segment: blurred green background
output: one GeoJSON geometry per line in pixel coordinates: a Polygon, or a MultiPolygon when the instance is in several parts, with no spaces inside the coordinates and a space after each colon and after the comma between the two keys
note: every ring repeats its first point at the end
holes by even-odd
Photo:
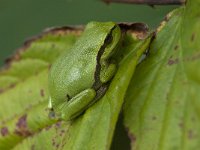
{"type": "Polygon", "coordinates": [[[5,59],[21,46],[25,39],[39,33],[44,29],[48,27],[57,26],[68,25],[85,24],[90,21],[94,20],[99,21],[111,21],[120,22],[124,21],[133,22],[144,22],[148,24],[151,28],[155,28],[167,13],[176,6],[161,6],[153,8],[149,6],[134,5],[122,4],[113,4],[107,5],[103,3],[99,0],[16,0],[12,1],[8,0],[0,0],[0,66],[2,66],[5,59]]]}

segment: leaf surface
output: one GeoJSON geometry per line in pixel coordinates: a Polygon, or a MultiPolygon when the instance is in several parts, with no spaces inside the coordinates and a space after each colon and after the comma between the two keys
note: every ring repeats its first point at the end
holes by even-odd
{"type": "Polygon", "coordinates": [[[47,81],[49,68],[56,58],[64,52],[67,52],[80,34],[82,30],[78,28],[77,29],[65,28],[52,29],[38,37],[25,43],[24,47],[19,50],[8,62],[7,67],[0,72],[1,89],[0,98],[1,103],[0,110],[0,132],[0,149],[34,149],[41,150],[46,149],[50,150],[57,149],[82,150],[97,149],[109,149],[116,123],[124,100],[124,96],[139,59],[150,43],[151,36],[140,41],[138,37],[142,35],[140,31],[143,30],[144,25],[140,24],[136,24],[138,28],[134,32],[131,26],[123,24],[122,25],[127,32],[124,38],[122,45],[124,45],[116,57],[119,63],[118,70],[107,91],[104,97],[94,104],[82,115],[74,120],[68,122],[49,119],[47,107],[49,94],[47,81]]]}
{"type": "Polygon", "coordinates": [[[200,46],[199,42],[200,36],[200,18],[199,20],[200,13],[199,9],[200,5],[200,1],[188,0],[186,5],[168,14],[157,30],[157,34],[155,39],[151,45],[149,57],[146,59],[138,66],[132,79],[126,95],[126,100],[124,110],[124,123],[128,131],[131,142],[132,149],[137,150],[169,150],[174,149],[179,150],[197,150],[200,146],[200,66],[200,46]]]}
{"type": "Polygon", "coordinates": [[[80,29],[56,28],[48,31],[35,38],[26,42],[22,48],[17,51],[17,53],[7,60],[6,66],[1,70],[0,75],[0,100],[1,104],[0,109],[0,149],[10,149],[15,147],[19,143],[30,136],[33,137],[44,128],[48,127],[57,121],[48,119],[48,112],[46,111],[48,98],[48,86],[47,84],[49,67],[55,59],[65,51],[69,50],[73,43],[75,42],[81,31],[80,29]]]}

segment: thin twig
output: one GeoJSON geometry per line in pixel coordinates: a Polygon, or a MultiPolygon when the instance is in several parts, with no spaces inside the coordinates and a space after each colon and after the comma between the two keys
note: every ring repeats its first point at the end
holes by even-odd
{"type": "Polygon", "coordinates": [[[185,0],[103,0],[101,1],[105,1],[104,2],[109,4],[110,3],[123,3],[136,4],[140,4],[155,5],[180,5],[185,3],[187,1],[185,0]]]}

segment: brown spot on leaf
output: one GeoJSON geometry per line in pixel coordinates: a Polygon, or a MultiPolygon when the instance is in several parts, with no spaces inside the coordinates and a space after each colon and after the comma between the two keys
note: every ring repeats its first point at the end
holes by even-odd
{"type": "Polygon", "coordinates": [[[188,132],[188,139],[193,139],[195,137],[194,132],[190,129],[188,132]]]}
{"type": "Polygon", "coordinates": [[[60,122],[58,122],[55,124],[55,128],[60,128],[62,123],[60,122]]]}
{"type": "Polygon", "coordinates": [[[5,59],[5,64],[4,69],[9,69],[11,67],[12,63],[12,62],[17,61],[19,61],[21,57],[20,54],[21,56],[21,51],[20,50],[13,55],[12,56],[5,59]]]}
{"type": "Polygon", "coordinates": [[[195,38],[195,33],[193,33],[191,37],[191,41],[193,42],[195,38]]]}
{"type": "Polygon", "coordinates": [[[38,76],[39,72],[37,71],[35,71],[35,76],[38,76]]]}
{"type": "Polygon", "coordinates": [[[153,115],[152,120],[156,120],[157,118],[158,117],[154,116],[153,115]]]}
{"type": "Polygon", "coordinates": [[[168,14],[164,17],[164,21],[167,22],[168,22],[171,16],[170,12],[169,14],[168,14]]]}
{"type": "Polygon", "coordinates": [[[51,64],[48,65],[48,70],[52,69],[51,68],[51,64]]]}
{"type": "Polygon", "coordinates": [[[128,136],[131,141],[132,144],[133,142],[133,145],[136,141],[136,136],[133,134],[129,132],[131,131],[128,131],[128,136]]]}
{"type": "Polygon", "coordinates": [[[189,57],[184,58],[184,61],[195,61],[199,59],[200,59],[200,53],[197,53],[191,56],[187,56],[189,57]]]}
{"type": "Polygon", "coordinates": [[[63,149],[63,147],[64,147],[66,143],[64,143],[61,145],[61,149],[63,149]]]}
{"type": "Polygon", "coordinates": [[[0,94],[6,91],[7,90],[14,88],[16,85],[17,84],[10,84],[9,86],[4,89],[1,89],[0,87],[0,94]]]}
{"type": "Polygon", "coordinates": [[[53,34],[60,35],[69,34],[80,35],[84,28],[84,27],[83,25],[79,25],[77,26],[65,26],[59,27],[47,28],[44,32],[43,34],[53,34]]]}
{"type": "Polygon", "coordinates": [[[55,146],[56,145],[55,141],[52,141],[52,145],[55,146]]]}
{"type": "Polygon", "coordinates": [[[43,38],[45,36],[49,34],[60,35],[72,34],[76,35],[80,35],[81,31],[82,33],[83,27],[84,26],[62,26],[64,27],[49,28],[45,29],[42,34],[37,35],[30,38],[24,42],[24,46],[20,49],[26,49],[34,42],[38,40],[43,38]]]}
{"type": "Polygon", "coordinates": [[[160,32],[166,24],[166,21],[164,19],[160,24],[156,30],[156,34],[160,32]]]}
{"type": "Polygon", "coordinates": [[[0,94],[4,92],[4,90],[2,89],[0,89],[0,94]]]}
{"type": "Polygon", "coordinates": [[[9,131],[7,127],[2,127],[1,130],[1,135],[3,136],[7,136],[5,135],[9,134],[9,131]]]}
{"type": "Polygon", "coordinates": [[[17,85],[15,84],[11,84],[10,83],[9,88],[13,88],[17,85]]]}
{"type": "Polygon", "coordinates": [[[181,122],[178,124],[180,128],[183,128],[184,126],[183,122],[181,122]]]}
{"type": "Polygon", "coordinates": [[[62,128],[61,133],[65,133],[65,130],[63,129],[62,128]]]}
{"type": "Polygon", "coordinates": [[[200,52],[199,54],[192,56],[192,60],[194,61],[195,60],[200,59],[200,52]]]}
{"type": "Polygon", "coordinates": [[[42,89],[40,90],[40,94],[43,98],[45,96],[44,93],[44,89],[42,89]]]}
{"type": "Polygon", "coordinates": [[[35,144],[31,145],[31,150],[35,150],[35,145],[33,145],[35,144]]]}
{"type": "Polygon", "coordinates": [[[32,135],[32,133],[28,130],[27,121],[27,115],[26,114],[24,115],[19,118],[17,123],[16,124],[15,134],[19,135],[20,136],[26,137],[32,135]]]}
{"type": "Polygon", "coordinates": [[[51,124],[50,126],[48,126],[44,129],[47,131],[52,127],[51,124]]]}
{"type": "Polygon", "coordinates": [[[2,120],[0,123],[2,125],[6,124],[6,120],[2,120]]]}
{"type": "Polygon", "coordinates": [[[178,50],[179,46],[177,44],[174,48],[174,50],[178,50]]]}
{"type": "Polygon", "coordinates": [[[59,144],[56,144],[56,148],[59,148],[59,144]]]}
{"type": "Polygon", "coordinates": [[[62,136],[63,136],[63,135],[65,132],[65,130],[61,129],[63,130],[61,130],[59,135],[62,136]]]}
{"type": "Polygon", "coordinates": [[[27,126],[27,121],[26,123],[27,115],[26,114],[24,115],[18,119],[18,121],[16,125],[18,128],[26,128],[27,126]]]}
{"type": "Polygon", "coordinates": [[[179,59],[178,58],[174,59],[171,59],[171,57],[168,61],[168,65],[170,65],[170,66],[178,63],[179,61],[179,59]]]}
{"type": "Polygon", "coordinates": [[[59,143],[56,142],[56,138],[55,136],[52,140],[52,145],[56,148],[60,147],[59,146],[59,143]]]}

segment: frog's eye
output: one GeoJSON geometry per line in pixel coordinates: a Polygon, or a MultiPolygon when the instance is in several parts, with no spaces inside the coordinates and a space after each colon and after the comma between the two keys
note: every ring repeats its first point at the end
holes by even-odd
{"type": "Polygon", "coordinates": [[[121,36],[121,31],[120,29],[117,25],[113,27],[110,32],[107,36],[104,43],[105,49],[103,54],[101,58],[102,59],[106,59],[110,57],[116,52],[116,48],[120,40],[121,36]]]}

